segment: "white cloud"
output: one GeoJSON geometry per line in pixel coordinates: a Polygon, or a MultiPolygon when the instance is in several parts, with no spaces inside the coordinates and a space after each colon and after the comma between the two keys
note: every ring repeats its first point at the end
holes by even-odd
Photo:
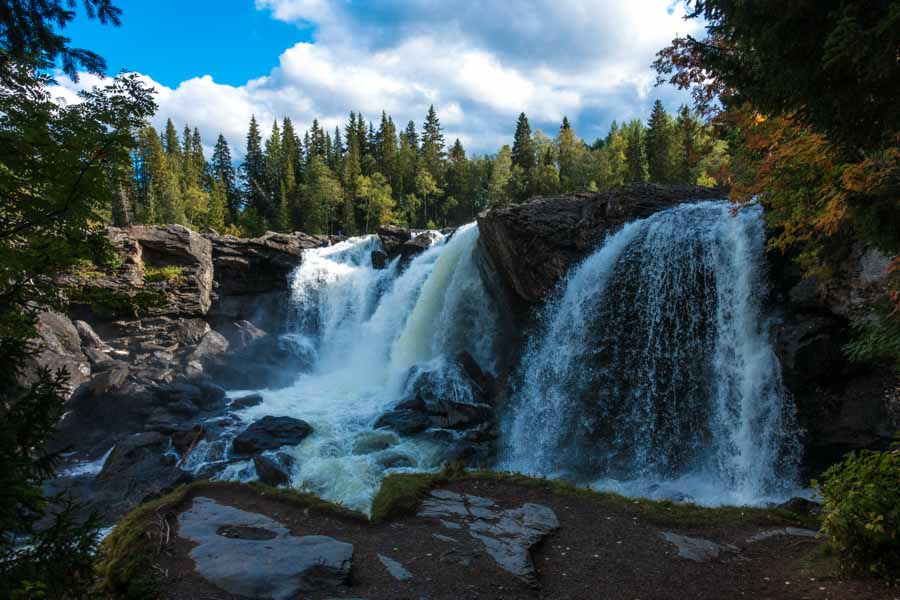
{"type": "MultiPolygon", "coordinates": [[[[199,127],[207,144],[222,132],[240,156],[250,115],[255,114],[265,130],[275,117],[290,116],[302,131],[316,118],[329,129],[344,122],[351,109],[376,122],[382,109],[391,114],[400,129],[411,119],[420,126],[429,104],[435,105],[449,141],[458,136],[470,151],[492,152],[509,139],[518,113],[525,110],[533,124],[551,133],[565,114],[585,137],[601,136],[612,120],[646,115],[653,99],[659,95],[672,109],[687,98],[669,88],[653,88],[654,75],[649,66],[656,52],[677,34],[694,33],[701,25],[683,20],[684,7],[669,0],[618,1],[614,0],[525,0],[514,3],[495,1],[386,0],[376,3],[353,3],[340,0],[256,0],[257,8],[270,11],[274,18],[314,29],[314,43],[299,43],[281,53],[276,69],[241,86],[219,85],[210,74],[188,79],[172,89],[153,82],[160,108],[154,124],[161,125],[167,119],[199,127]]],[[[62,77],[60,94],[71,98],[74,87],[62,77]]],[[[95,83],[87,75],[81,84],[95,83]]]]}

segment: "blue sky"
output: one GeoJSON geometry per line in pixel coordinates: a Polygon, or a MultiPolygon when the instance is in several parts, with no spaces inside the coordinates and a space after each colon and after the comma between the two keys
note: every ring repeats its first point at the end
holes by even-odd
{"type": "MultiPolygon", "coordinates": [[[[64,31],[76,44],[101,53],[114,73],[123,68],[140,73],[157,89],[157,127],[171,117],[179,128],[185,123],[199,127],[206,145],[223,132],[239,157],[251,113],[268,128],[274,119],[290,116],[302,130],[316,117],[329,130],[344,123],[351,109],[376,122],[384,109],[402,126],[411,119],[420,126],[428,106],[434,103],[449,142],[458,136],[471,153],[492,153],[510,141],[518,113],[526,111],[533,126],[553,136],[563,116],[567,115],[578,133],[589,141],[605,134],[613,119],[646,118],[653,101],[659,97],[673,111],[689,98],[671,87],[654,87],[655,75],[649,67],[656,52],[678,34],[698,33],[701,23],[683,20],[684,6],[672,0],[421,0],[155,0],[117,0],[124,13],[121,29],[105,28],[80,18],[64,31]]],[[[87,75],[77,85],[60,76],[59,96],[72,101],[77,88],[99,82],[87,75]]]]}

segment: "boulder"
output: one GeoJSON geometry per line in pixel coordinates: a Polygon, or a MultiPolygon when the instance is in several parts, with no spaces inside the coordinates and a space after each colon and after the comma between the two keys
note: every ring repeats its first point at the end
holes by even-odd
{"type": "Polygon", "coordinates": [[[222,357],[229,348],[229,343],[225,337],[219,333],[213,330],[208,330],[202,337],[190,356],[190,360],[195,360],[205,365],[220,361],[222,357]]]}
{"type": "Polygon", "coordinates": [[[235,438],[232,443],[234,453],[242,455],[251,455],[268,450],[274,450],[286,445],[297,445],[314,431],[309,424],[302,420],[290,417],[284,417],[266,416],[252,424],[235,438]]]}
{"type": "Polygon", "coordinates": [[[260,455],[256,455],[253,459],[255,469],[260,482],[273,486],[287,485],[290,481],[290,477],[287,470],[289,468],[291,460],[289,456],[282,454],[279,460],[275,460],[266,456],[260,455]]]}
{"type": "Polygon", "coordinates": [[[409,240],[401,244],[397,251],[401,259],[401,264],[406,264],[416,256],[429,248],[443,237],[438,233],[431,231],[426,231],[416,235],[409,240]]]}
{"type": "Polygon", "coordinates": [[[684,201],[727,197],[727,190],[690,186],[667,186],[652,184],[633,184],[609,191],[537,198],[527,202],[489,210],[479,215],[479,244],[485,252],[491,265],[515,296],[526,305],[536,305],[574,265],[599,245],[607,234],[628,221],[645,217],[684,201]]]}
{"type": "Polygon", "coordinates": [[[395,410],[387,412],[379,417],[373,426],[376,428],[384,428],[392,430],[402,435],[412,435],[420,433],[424,431],[430,427],[431,421],[428,416],[417,410],[395,410]]]}
{"type": "Polygon", "coordinates": [[[45,312],[38,315],[36,325],[39,341],[38,353],[29,359],[23,377],[23,383],[30,383],[36,380],[38,369],[45,366],[54,374],[63,368],[69,375],[69,394],[91,377],[91,363],[82,351],[81,337],[75,325],[64,315],[52,312],[45,312]]]}
{"type": "Polygon", "coordinates": [[[374,269],[378,270],[385,269],[388,263],[388,255],[384,252],[377,250],[371,252],[371,262],[374,269]]]}
{"type": "Polygon", "coordinates": [[[412,239],[414,233],[413,231],[392,225],[387,225],[376,228],[377,233],[388,260],[399,255],[400,246],[412,239]]]}
{"type": "Polygon", "coordinates": [[[249,321],[243,320],[234,323],[234,329],[233,339],[231,343],[232,350],[238,350],[252,343],[256,340],[264,337],[268,334],[249,321]]]}
{"type": "Polygon", "coordinates": [[[232,400],[229,406],[233,410],[239,410],[259,405],[263,402],[263,396],[260,394],[249,394],[232,400]]]}
{"type": "Polygon", "coordinates": [[[81,345],[83,349],[91,348],[103,352],[112,350],[100,337],[89,324],[81,320],[75,320],[73,323],[81,341],[81,345]]]}
{"type": "Polygon", "coordinates": [[[282,600],[296,597],[303,592],[310,593],[322,592],[338,588],[349,582],[353,553],[353,545],[325,536],[293,536],[286,526],[266,516],[223,505],[205,497],[196,497],[188,510],[181,513],[178,520],[178,535],[192,543],[190,556],[199,575],[226,593],[249,597],[282,600]]]}
{"type": "Polygon", "coordinates": [[[157,432],[146,432],[129,436],[116,444],[93,483],[94,501],[97,506],[103,507],[104,517],[112,517],[121,515],[147,499],[163,494],[174,487],[190,480],[190,475],[177,468],[175,456],[166,454],[169,446],[169,437],[157,432]]]}

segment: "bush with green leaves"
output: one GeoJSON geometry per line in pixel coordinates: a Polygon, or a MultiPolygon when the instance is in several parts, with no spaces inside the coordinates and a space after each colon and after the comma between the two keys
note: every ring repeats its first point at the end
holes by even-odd
{"type": "Polygon", "coordinates": [[[830,538],[831,546],[848,558],[851,567],[891,580],[900,580],[900,446],[895,444],[891,449],[883,451],[862,451],[851,453],[841,462],[834,465],[825,472],[821,483],[813,482],[819,486],[824,499],[822,531],[830,538]]]}

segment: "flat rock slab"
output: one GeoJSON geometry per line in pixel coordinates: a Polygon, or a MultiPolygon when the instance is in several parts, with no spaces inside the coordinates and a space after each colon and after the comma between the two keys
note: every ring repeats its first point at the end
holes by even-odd
{"type": "Polygon", "coordinates": [[[696,562],[706,562],[717,559],[725,553],[737,553],[738,549],[730,545],[724,545],[708,540],[701,538],[695,538],[669,532],[663,532],[659,535],[677,548],[679,557],[696,562]]]}
{"type": "Polygon", "coordinates": [[[492,499],[435,489],[421,505],[418,513],[418,517],[438,519],[446,527],[465,529],[471,537],[481,542],[487,552],[501,568],[533,585],[537,583],[535,569],[529,550],[545,536],[559,527],[557,516],[549,507],[537,504],[527,503],[515,509],[502,509],[492,499]]]}
{"type": "Polygon", "coordinates": [[[809,529],[790,527],[784,528],[780,528],[764,530],[746,539],[746,543],[750,544],[766,540],[774,537],[785,536],[794,537],[817,538],[818,532],[809,529]]]}
{"type": "Polygon", "coordinates": [[[227,592],[244,596],[282,600],[292,597],[298,593],[333,589],[346,583],[349,577],[353,554],[353,545],[325,536],[293,536],[283,524],[263,515],[220,504],[210,498],[196,497],[191,507],[179,515],[179,536],[198,544],[190,552],[197,573],[211,583],[227,592]]]}

